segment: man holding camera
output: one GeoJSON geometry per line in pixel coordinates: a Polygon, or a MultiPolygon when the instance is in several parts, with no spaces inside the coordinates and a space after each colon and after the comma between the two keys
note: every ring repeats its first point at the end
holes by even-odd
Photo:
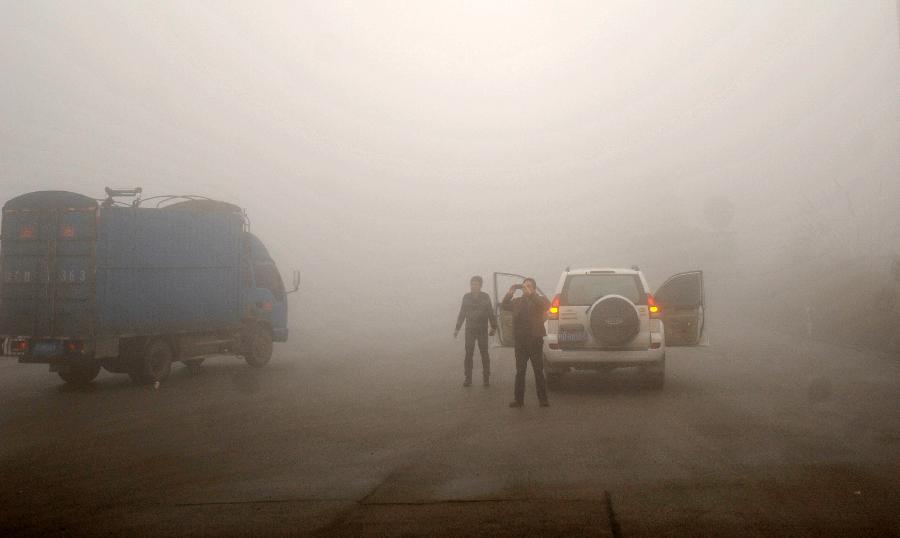
{"type": "Polygon", "coordinates": [[[501,308],[513,313],[513,321],[515,345],[516,371],[514,399],[509,405],[516,408],[524,405],[525,379],[528,362],[531,361],[537,394],[541,407],[549,407],[543,370],[543,339],[546,334],[544,326],[545,315],[550,305],[549,301],[537,291],[536,280],[527,277],[521,285],[512,285],[502,301],[501,308]],[[513,298],[517,290],[522,290],[522,296],[513,298]]]}
{"type": "Polygon", "coordinates": [[[465,374],[464,387],[472,386],[473,359],[475,344],[477,340],[482,362],[483,378],[484,387],[490,385],[490,362],[488,340],[488,336],[495,334],[497,323],[490,296],[482,291],[483,279],[479,276],[473,276],[470,280],[470,293],[464,294],[454,333],[456,339],[464,321],[466,325],[465,332],[465,357],[464,364],[465,374]],[[490,331],[487,330],[490,323],[490,331]]]}

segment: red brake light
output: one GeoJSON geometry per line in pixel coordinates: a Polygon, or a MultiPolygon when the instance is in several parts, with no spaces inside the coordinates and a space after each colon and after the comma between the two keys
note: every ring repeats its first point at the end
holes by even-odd
{"type": "Polygon", "coordinates": [[[661,313],[660,307],[656,304],[655,300],[652,295],[648,293],[647,296],[647,300],[648,310],[651,318],[657,318],[661,313]]]}
{"type": "Polygon", "coordinates": [[[557,320],[559,316],[560,296],[557,294],[553,299],[550,306],[548,310],[548,319],[557,320]]]}

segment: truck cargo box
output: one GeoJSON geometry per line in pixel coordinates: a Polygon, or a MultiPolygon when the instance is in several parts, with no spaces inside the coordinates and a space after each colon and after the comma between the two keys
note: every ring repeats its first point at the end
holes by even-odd
{"type": "Polygon", "coordinates": [[[223,204],[218,211],[194,204],[163,209],[121,206],[105,207],[92,198],[68,192],[47,191],[27,194],[11,200],[4,206],[0,255],[3,282],[0,286],[0,331],[1,335],[58,338],[81,338],[181,333],[239,328],[241,321],[241,252],[244,235],[244,221],[239,211],[227,210],[229,204],[223,204]]]}

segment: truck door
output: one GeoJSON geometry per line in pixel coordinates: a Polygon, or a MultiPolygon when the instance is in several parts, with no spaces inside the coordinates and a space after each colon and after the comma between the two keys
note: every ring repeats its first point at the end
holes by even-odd
{"type": "Polygon", "coordinates": [[[91,199],[68,193],[49,192],[26,195],[10,202],[4,210],[2,241],[2,289],[0,293],[0,332],[9,335],[44,337],[86,337],[92,335],[96,230],[96,203],[91,199]]]}
{"type": "Polygon", "coordinates": [[[699,343],[703,333],[704,325],[704,296],[702,271],[697,270],[673,275],[658,289],[654,297],[662,312],[662,319],[664,324],[665,342],[667,346],[693,346],[699,343]]]}
{"type": "Polygon", "coordinates": [[[281,276],[273,262],[254,262],[254,273],[256,284],[256,288],[267,291],[271,298],[270,300],[262,300],[262,309],[268,313],[272,328],[274,341],[284,341],[286,337],[287,315],[286,291],[281,276]]]}
{"type": "MultiPolygon", "coordinates": [[[[502,310],[501,305],[502,300],[511,285],[516,284],[521,284],[526,277],[521,275],[509,273],[495,272],[493,275],[493,292],[494,306],[498,322],[498,329],[495,341],[499,346],[506,347],[513,347],[515,344],[513,319],[512,312],[502,310]]],[[[538,292],[546,296],[542,291],[538,287],[538,292]]]]}

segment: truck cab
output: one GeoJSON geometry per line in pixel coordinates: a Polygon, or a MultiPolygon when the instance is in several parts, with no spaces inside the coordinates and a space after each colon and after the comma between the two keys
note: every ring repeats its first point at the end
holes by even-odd
{"type": "MultiPolygon", "coordinates": [[[[249,322],[255,321],[269,327],[274,342],[286,342],[288,338],[287,317],[288,313],[287,300],[288,295],[281,275],[264,244],[253,234],[246,232],[243,238],[244,244],[242,250],[243,254],[241,262],[242,299],[244,319],[249,322]]],[[[295,286],[299,285],[299,275],[295,274],[295,286]]]]}

